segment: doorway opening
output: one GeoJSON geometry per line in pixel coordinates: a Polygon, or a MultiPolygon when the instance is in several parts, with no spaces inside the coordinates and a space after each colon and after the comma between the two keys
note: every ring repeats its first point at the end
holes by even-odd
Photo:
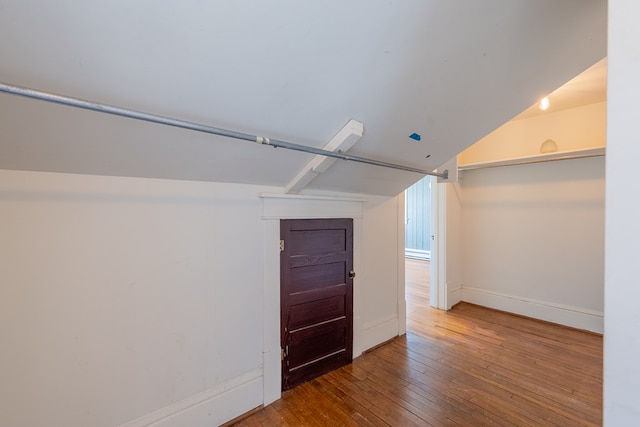
{"type": "Polygon", "coordinates": [[[436,278],[437,266],[435,261],[438,257],[438,251],[436,245],[437,215],[437,178],[427,176],[414,184],[405,191],[405,297],[407,301],[407,318],[410,318],[413,311],[438,306],[437,301],[438,288],[433,286],[437,284],[436,278]]]}

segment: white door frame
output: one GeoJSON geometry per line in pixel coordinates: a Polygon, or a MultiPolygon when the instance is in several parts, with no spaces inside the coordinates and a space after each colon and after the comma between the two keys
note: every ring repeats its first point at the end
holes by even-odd
{"type": "Polygon", "coordinates": [[[446,283],[446,213],[446,184],[439,184],[436,177],[431,177],[431,238],[430,293],[430,306],[436,308],[446,310],[448,309],[447,300],[448,293],[446,283]]]}
{"type": "MultiPolygon", "coordinates": [[[[436,177],[430,177],[431,212],[430,210],[431,247],[430,268],[430,296],[429,305],[435,308],[448,310],[446,279],[446,185],[438,183],[436,177]]],[[[404,263],[405,256],[404,239],[406,227],[406,191],[401,194],[402,200],[401,205],[403,212],[399,212],[400,226],[399,234],[402,242],[399,248],[401,261],[404,263]]],[[[406,302],[405,287],[405,274],[398,277],[398,293],[399,301],[406,302]]],[[[406,329],[406,311],[404,322],[405,328],[400,330],[402,335],[406,329]]]]}
{"type": "MultiPolygon", "coordinates": [[[[367,200],[359,198],[310,196],[260,193],[262,200],[262,217],[264,228],[264,278],[263,335],[263,404],[268,405],[281,397],[280,299],[280,219],[347,218],[353,218],[354,266],[354,271],[360,271],[361,230],[362,226],[362,205],[367,200]]],[[[362,327],[361,314],[362,309],[361,286],[354,282],[354,305],[353,356],[361,354],[362,327]]]]}

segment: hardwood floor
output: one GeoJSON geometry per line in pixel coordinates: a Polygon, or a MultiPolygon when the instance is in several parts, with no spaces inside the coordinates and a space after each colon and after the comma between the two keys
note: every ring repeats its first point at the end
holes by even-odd
{"type": "Polygon", "coordinates": [[[596,426],[602,424],[602,336],[463,303],[446,312],[428,308],[428,263],[407,260],[407,294],[408,333],[355,359],[352,364],[283,393],[282,399],[260,410],[235,425],[242,426],[526,426],[596,426]]]}

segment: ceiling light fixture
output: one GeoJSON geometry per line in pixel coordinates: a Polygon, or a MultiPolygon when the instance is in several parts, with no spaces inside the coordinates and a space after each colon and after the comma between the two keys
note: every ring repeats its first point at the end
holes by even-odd
{"type": "Polygon", "coordinates": [[[540,147],[540,153],[543,154],[551,153],[556,152],[558,151],[558,147],[556,143],[556,142],[551,139],[548,139],[544,141],[540,147]]]}
{"type": "Polygon", "coordinates": [[[539,106],[540,110],[546,111],[549,108],[550,104],[549,98],[546,96],[540,101],[539,106]]]}

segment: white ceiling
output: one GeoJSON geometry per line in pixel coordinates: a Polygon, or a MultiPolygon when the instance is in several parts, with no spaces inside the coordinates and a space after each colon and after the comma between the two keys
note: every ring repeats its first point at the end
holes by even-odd
{"type": "MultiPolygon", "coordinates": [[[[0,0],[0,81],[8,83],[322,148],[352,117],[364,124],[364,135],[348,153],[429,170],[434,169],[535,102],[606,56],[606,0],[386,0],[331,0],[320,2],[239,0],[210,2],[196,0],[170,1],[0,0]],[[421,143],[408,138],[413,131],[422,135],[421,143]]],[[[268,147],[0,94],[0,168],[264,184],[284,187],[313,156],[268,147]]],[[[355,163],[339,161],[309,184],[308,190],[394,195],[418,179],[421,175],[355,163]]]]}

